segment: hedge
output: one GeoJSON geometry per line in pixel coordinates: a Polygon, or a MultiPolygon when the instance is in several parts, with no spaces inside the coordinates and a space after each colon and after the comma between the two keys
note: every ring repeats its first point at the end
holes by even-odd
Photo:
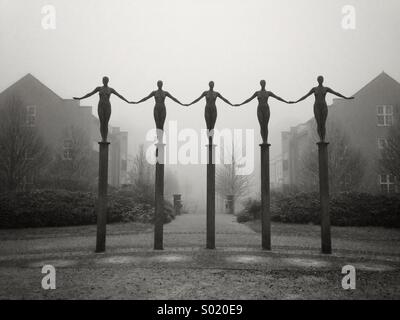
{"type": "MultiPolygon", "coordinates": [[[[0,228],[53,227],[67,226],[88,225],[96,223],[96,214],[95,210],[96,198],[95,194],[88,192],[74,192],[62,190],[39,190],[27,192],[18,192],[14,194],[0,193],[0,228]]],[[[153,222],[154,216],[154,205],[147,203],[138,201],[135,195],[128,191],[114,191],[109,194],[107,218],[108,223],[127,222],[141,222],[146,223],[153,222]]],[[[169,202],[165,202],[165,224],[174,219],[174,211],[172,206],[169,202]]]]}
{"type": "MultiPolygon", "coordinates": [[[[337,226],[378,226],[392,228],[400,228],[400,196],[396,195],[373,195],[365,193],[353,193],[343,193],[332,196],[330,200],[330,210],[331,224],[337,226]]],[[[315,224],[320,224],[320,212],[319,197],[317,193],[300,193],[287,196],[272,196],[271,203],[271,220],[277,222],[306,224],[310,223],[315,224]]],[[[244,209],[237,215],[237,222],[244,222],[260,218],[261,206],[260,201],[251,199],[245,202],[244,209]]]]}

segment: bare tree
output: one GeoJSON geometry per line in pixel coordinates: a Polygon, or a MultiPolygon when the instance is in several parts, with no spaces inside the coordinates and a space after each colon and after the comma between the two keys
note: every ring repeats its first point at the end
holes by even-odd
{"type": "MultiPolygon", "coordinates": [[[[63,138],[58,144],[59,147],[55,150],[55,157],[49,169],[50,178],[57,183],[57,181],[69,181],[75,183],[76,188],[93,185],[97,177],[98,165],[96,154],[93,150],[89,136],[81,127],[71,126],[64,129],[63,138]]],[[[57,184],[56,187],[60,187],[57,184]]]]}
{"type": "Polygon", "coordinates": [[[388,136],[385,144],[381,154],[381,168],[385,170],[389,174],[395,177],[395,181],[398,188],[400,185],[400,116],[397,116],[394,122],[394,125],[390,128],[388,136]]]}
{"type": "Polygon", "coordinates": [[[3,187],[8,191],[14,191],[21,186],[26,178],[30,179],[38,175],[40,170],[44,167],[47,162],[48,156],[48,150],[43,141],[36,128],[28,125],[26,121],[26,110],[20,99],[14,96],[7,97],[3,105],[0,106],[0,173],[1,181],[5,181],[3,187]]]}
{"type": "Polygon", "coordinates": [[[238,200],[248,195],[249,190],[249,186],[251,182],[251,176],[247,175],[238,175],[237,170],[240,165],[241,161],[241,155],[238,155],[235,151],[234,142],[230,150],[226,150],[226,154],[231,158],[231,163],[226,163],[222,162],[217,168],[216,173],[216,193],[223,198],[229,195],[233,196],[234,203],[238,200]]]}
{"type": "Polygon", "coordinates": [[[139,146],[139,150],[134,159],[133,168],[128,172],[130,182],[136,190],[142,194],[148,201],[153,201],[154,191],[154,167],[147,161],[145,149],[143,144],[139,146]]]}
{"type": "MultiPolygon", "coordinates": [[[[329,136],[330,146],[329,144],[328,161],[329,177],[330,191],[333,193],[356,190],[358,189],[362,180],[364,173],[364,162],[361,153],[351,145],[347,135],[343,131],[338,123],[328,121],[327,125],[327,129],[329,136]]],[[[314,132],[310,136],[304,151],[300,156],[300,167],[297,174],[300,189],[308,191],[316,191],[318,187],[318,150],[315,141],[319,140],[314,132]]]]}

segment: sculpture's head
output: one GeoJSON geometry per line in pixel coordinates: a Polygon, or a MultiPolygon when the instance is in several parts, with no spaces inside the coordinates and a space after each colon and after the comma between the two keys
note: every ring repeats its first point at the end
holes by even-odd
{"type": "Polygon", "coordinates": [[[163,83],[160,79],[157,83],[157,87],[161,90],[163,86],[163,83]]]}
{"type": "Polygon", "coordinates": [[[108,86],[109,80],[110,79],[106,76],[104,76],[102,80],[102,81],[104,85],[104,86],[108,86]]]}
{"type": "Polygon", "coordinates": [[[266,85],[266,81],[265,80],[261,80],[260,83],[262,89],[265,89],[266,85]]]}
{"type": "Polygon", "coordinates": [[[214,82],[212,81],[210,81],[209,83],[209,87],[212,91],[214,87],[214,82]]]}
{"type": "Polygon", "coordinates": [[[321,85],[322,85],[324,81],[324,77],[322,76],[318,76],[317,80],[320,86],[321,85]]]}

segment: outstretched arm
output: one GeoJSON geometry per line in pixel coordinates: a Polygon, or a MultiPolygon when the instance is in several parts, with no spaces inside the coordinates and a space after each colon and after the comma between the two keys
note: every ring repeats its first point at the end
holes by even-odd
{"type": "Polygon", "coordinates": [[[310,90],[309,93],[306,94],[306,95],[294,102],[292,103],[297,103],[304,100],[314,93],[314,88],[310,90]]]}
{"type": "Polygon", "coordinates": [[[205,98],[206,92],[203,92],[201,96],[200,97],[196,99],[192,102],[189,104],[187,105],[189,106],[196,103],[202,99],[204,96],[205,98]]]}
{"type": "Polygon", "coordinates": [[[253,100],[253,99],[257,97],[257,93],[258,92],[254,93],[251,97],[240,104],[236,104],[233,106],[241,106],[248,103],[253,100]]]}
{"type": "Polygon", "coordinates": [[[82,97],[73,97],[74,100],[81,100],[89,97],[100,91],[100,87],[96,87],[93,91],[87,94],[82,97]]]}
{"type": "Polygon", "coordinates": [[[166,92],[166,96],[168,97],[175,102],[183,106],[185,105],[183,104],[179,101],[179,100],[174,97],[168,92],[166,92]]]}
{"type": "Polygon", "coordinates": [[[131,102],[134,104],[138,104],[143,102],[149,99],[154,96],[154,91],[152,92],[146,97],[142,99],[137,102],[131,102]]]}
{"type": "Polygon", "coordinates": [[[130,102],[116,91],[116,90],[113,89],[110,91],[124,101],[128,103],[130,103],[130,102]]]}
{"type": "Polygon", "coordinates": [[[354,99],[354,97],[348,97],[344,96],[341,94],[337,92],[336,92],[330,88],[327,88],[327,92],[328,92],[339,97],[349,100],[352,99],[354,99]]]}
{"type": "Polygon", "coordinates": [[[282,98],[276,95],[272,92],[268,93],[270,94],[270,96],[280,101],[285,103],[289,103],[289,102],[282,98]]]}
{"type": "Polygon", "coordinates": [[[219,93],[217,93],[217,96],[226,103],[232,106],[233,106],[233,104],[225,98],[219,93]]]}

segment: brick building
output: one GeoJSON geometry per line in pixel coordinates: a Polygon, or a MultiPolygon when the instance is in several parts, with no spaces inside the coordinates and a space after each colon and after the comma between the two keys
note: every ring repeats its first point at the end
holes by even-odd
{"type": "MultiPolygon", "coordinates": [[[[359,150],[365,161],[365,172],[362,183],[363,190],[375,193],[382,192],[393,192],[395,188],[395,178],[380,168],[379,161],[381,150],[385,143],[390,128],[393,124],[400,108],[400,83],[383,72],[354,94],[355,100],[334,99],[332,104],[328,108],[329,112],[328,119],[338,123],[350,140],[350,144],[359,150]]],[[[306,150],[306,146],[312,132],[316,130],[315,120],[311,119],[305,123],[293,127],[281,134],[282,151],[281,156],[271,162],[271,171],[281,173],[277,175],[273,175],[271,183],[281,189],[289,189],[298,183],[296,173],[300,165],[299,161],[306,150]]],[[[329,141],[329,131],[326,139],[329,141]]]]}
{"type": "MultiPolygon", "coordinates": [[[[79,102],[72,99],[63,99],[33,76],[28,74],[0,93],[0,107],[8,96],[13,96],[19,99],[26,108],[26,123],[37,128],[45,143],[52,151],[63,150],[63,157],[65,161],[69,161],[71,144],[71,130],[78,130],[84,133],[87,141],[94,152],[98,152],[98,141],[101,141],[99,130],[99,120],[93,115],[91,106],[80,106],[79,102]]],[[[114,186],[118,186],[126,182],[127,176],[127,132],[123,132],[117,127],[110,127],[109,130],[110,149],[109,164],[109,183],[114,186]]]]}

